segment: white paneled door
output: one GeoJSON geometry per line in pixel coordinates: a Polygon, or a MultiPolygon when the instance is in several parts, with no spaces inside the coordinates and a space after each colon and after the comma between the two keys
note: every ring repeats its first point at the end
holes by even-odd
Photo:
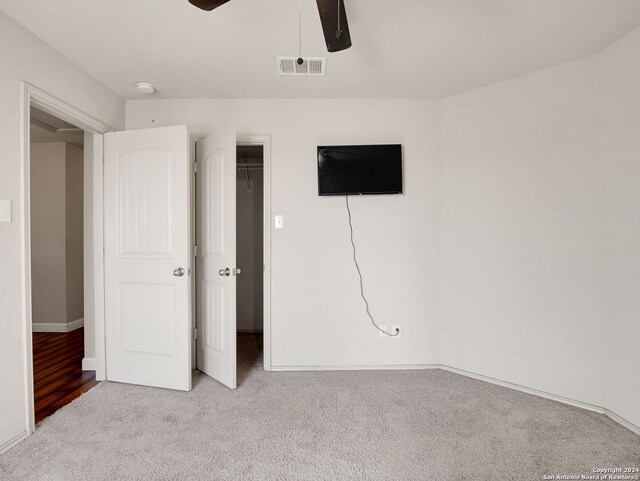
{"type": "Polygon", "coordinates": [[[191,345],[192,333],[190,284],[192,243],[190,233],[190,182],[189,139],[186,125],[142,130],[107,133],[104,139],[105,305],[106,373],[107,380],[187,391],[191,389],[191,345]]]}
{"type": "Polygon", "coordinates": [[[235,157],[236,141],[234,132],[219,132],[197,144],[196,207],[197,217],[196,224],[198,252],[197,259],[197,309],[198,329],[197,368],[230,388],[236,389],[236,276],[240,273],[236,266],[236,161],[235,157]]]}

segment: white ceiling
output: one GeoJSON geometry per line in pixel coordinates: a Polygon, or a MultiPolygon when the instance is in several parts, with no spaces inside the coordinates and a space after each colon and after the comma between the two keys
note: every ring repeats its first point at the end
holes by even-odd
{"type": "Polygon", "coordinates": [[[345,0],[353,43],[351,50],[330,54],[326,52],[315,0],[302,0],[303,56],[328,56],[326,78],[278,77],[274,57],[298,54],[298,0],[233,0],[210,13],[197,9],[184,0],[0,0],[0,8],[123,97],[139,99],[133,84],[140,79],[154,83],[158,89],[155,98],[423,98],[444,97],[597,52],[640,24],[640,0],[345,0]]]}

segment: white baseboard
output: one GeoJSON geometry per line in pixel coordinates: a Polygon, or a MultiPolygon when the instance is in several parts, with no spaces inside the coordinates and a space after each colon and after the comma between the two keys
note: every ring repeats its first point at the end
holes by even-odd
{"type": "Polygon", "coordinates": [[[286,371],[346,371],[369,370],[416,370],[437,369],[441,367],[439,364],[411,364],[407,365],[340,365],[296,366],[278,366],[272,365],[270,370],[283,372],[286,371]]]}
{"type": "Polygon", "coordinates": [[[640,427],[605,408],[588,403],[561,396],[483,375],[441,364],[417,364],[415,365],[382,365],[378,366],[372,365],[361,366],[357,365],[347,366],[342,365],[334,366],[271,366],[271,371],[336,371],[359,370],[400,370],[439,369],[493,384],[523,392],[580,408],[603,414],[607,416],[614,421],[635,433],[640,435],[640,427]]]}
{"type": "Polygon", "coordinates": [[[78,329],[84,326],[84,318],[83,318],[67,323],[32,323],[32,332],[42,332],[61,333],[70,332],[74,330],[78,329]]]}
{"type": "Polygon", "coordinates": [[[577,407],[604,414],[604,409],[600,407],[587,403],[535,389],[509,382],[483,375],[445,365],[440,366],[443,370],[493,384],[523,392],[577,407]]]}
{"type": "Polygon", "coordinates": [[[84,325],[84,318],[80,318],[67,324],[67,332],[71,332],[72,331],[83,327],[84,325]]]}
{"type": "Polygon", "coordinates": [[[82,363],[82,370],[85,371],[96,371],[97,364],[96,359],[97,358],[83,358],[82,363]]]}
{"type": "MultiPolygon", "coordinates": [[[[636,425],[607,409],[591,404],[512,383],[487,376],[441,364],[417,364],[415,365],[360,365],[347,366],[343,365],[333,366],[272,366],[271,371],[336,371],[359,370],[415,370],[440,369],[456,374],[534,395],[580,408],[603,414],[624,427],[640,436],[640,427],[636,425]]],[[[28,432],[24,431],[0,447],[0,454],[10,449],[28,436],[28,432]]],[[[84,358],[82,364],[82,370],[96,370],[96,358],[84,358]]],[[[52,331],[39,331],[43,332],[54,332],[52,331]]]]}
{"type": "Polygon", "coordinates": [[[640,435],[640,427],[632,423],[607,409],[604,409],[604,414],[610,418],[614,421],[620,424],[635,433],[640,435]]]}
{"type": "Polygon", "coordinates": [[[439,366],[443,370],[500,386],[530,394],[573,406],[606,415],[609,418],[635,433],[640,435],[640,427],[635,425],[627,420],[605,408],[588,403],[524,386],[468,371],[444,365],[439,366]]]}
{"type": "Polygon", "coordinates": [[[26,438],[27,438],[29,433],[26,431],[24,431],[10,440],[4,444],[0,446],[0,454],[1,454],[7,451],[13,447],[26,438]]]}

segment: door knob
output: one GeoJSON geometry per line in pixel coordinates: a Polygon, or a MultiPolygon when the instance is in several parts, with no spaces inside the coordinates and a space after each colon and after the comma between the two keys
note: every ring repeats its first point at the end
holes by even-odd
{"type": "Polygon", "coordinates": [[[233,275],[240,275],[242,272],[240,268],[234,268],[233,271],[233,275]]]}
{"type": "Polygon", "coordinates": [[[178,268],[173,271],[173,275],[177,277],[182,277],[185,273],[185,271],[182,267],[178,268]]]}
{"type": "Polygon", "coordinates": [[[226,268],[224,269],[220,269],[219,271],[219,275],[222,276],[230,276],[231,272],[231,270],[230,268],[226,268]]]}

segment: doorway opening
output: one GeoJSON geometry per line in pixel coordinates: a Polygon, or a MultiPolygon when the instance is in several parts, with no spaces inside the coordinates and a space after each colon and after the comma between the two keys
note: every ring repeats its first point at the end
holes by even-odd
{"type": "Polygon", "coordinates": [[[84,313],[85,282],[84,265],[84,175],[84,130],[51,114],[30,105],[30,204],[31,294],[34,410],[36,424],[97,384],[95,371],[83,371],[83,360],[85,356],[84,313]]]}
{"type": "Polygon", "coordinates": [[[257,365],[261,364],[265,370],[271,370],[270,237],[270,139],[268,135],[243,134],[234,136],[231,129],[221,129],[208,137],[197,141],[195,149],[195,203],[196,317],[196,368],[231,389],[235,389],[257,365]]]}
{"type": "MultiPolygon", "coordinates": [[[[21,177],[21,199],[23,287],[24,291],[22,308],[25,369],[24,374],[25,400],[25,430],[14,442],[34,433],[36,421],[35,410],[34,353],[32,275],[32,241],[36,241],[36,235],[32,234],[31,209],[32,183],[31,174],[32,118],[44,120],[46,125],[40,125],[40,129],[51,134],[62,135],[82,131],[83,141],[83,185],[82,189],[83,229],[82,246],[77,248],[83,252],[83,317],[84,357],[81,361],[80,370],[95,370],[96,381],[105,379],[104,358],[104,337],[103,252],[103,229],[102,225],[103,197],[102,181],[103,161],[102,150],[103,134],[113,130],[110,126],[39,89],[23,81],[21,85],[21,150],[20,155],[21,177]],[[38,111],[51,115],[53,119],[41,117],[38,111]]],[[[74,394],[69,393],[60,403],[68,403],[74,394]]],[[[66,322],[65,330],[78,325],[66,322]]],[[[49,372],[57,371],[55,366],[47,365],[49,372]]],[[[68,385],[63,381],[58,378],[58,385],[68,385]]]]}
{"type": "Polygon", "coordinates": [[[264,210],[264,145],[238,144],[236,148],[236,263],[241,273],[237,278],[236,309],[237,351],[237,368],[238,384],[241,384],[251,369],[263,367],[264,321],[264,210]]]}

